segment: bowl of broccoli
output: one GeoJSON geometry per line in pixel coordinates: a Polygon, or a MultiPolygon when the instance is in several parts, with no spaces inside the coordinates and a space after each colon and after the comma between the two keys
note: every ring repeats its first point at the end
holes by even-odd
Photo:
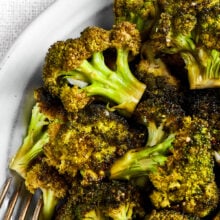
{"type": "Polygon", "coordinates": [[[43,203],[41,217],[46,220],[79,219],[104,219],[108,220],[155,219],[218,219],[220,206],[219,190],[220,186],[219,166],[220,162],[220,78],[219,17],[220,7],[218,1],[204,1],[138,0],[115,0],[110,4],[106,1],[103,5],[112,17],[112,23],[103,26],[98,22],[84,26],[77,35],[55,40],[47,47],[40,71],[41,84],[35,88],[32,96],[33,100],[29,119],[21,143],[8,162],[9,171],[24,180],[27,191],[33,194],[38,190],[42,193],[43,203]]]}

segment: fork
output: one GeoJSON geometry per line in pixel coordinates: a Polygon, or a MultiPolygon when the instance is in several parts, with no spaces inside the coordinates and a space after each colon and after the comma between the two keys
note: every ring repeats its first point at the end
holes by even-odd
{"type": "Polygon", "coordinates": [[[9,220],[13,217],[11,216],[16,216],[15,219],[22,220],[24,220],[28,215],[32,215],[31,219],[36,220],[38,220],[40,213],[41,208],[43,204],[42,197],[39,193],[40,192],[37,192],[33,195],[29,193],[25,190],[24,183],[23,179],[17,183],[13,181],[14,177],[8,177],[3,185],[1,190],[0,193],[0,211],[2,211],[3,205],[8,208],[5,209],[7,210],[3,210],[3,219],[5,220],[9,220]],[[15,189],[13,191],[13,187],[14,185],[15,189]],[[38,197],[37,199],[35,198],[38,197]],[[32,211],[31,209],[32,206],[32,211]]]}

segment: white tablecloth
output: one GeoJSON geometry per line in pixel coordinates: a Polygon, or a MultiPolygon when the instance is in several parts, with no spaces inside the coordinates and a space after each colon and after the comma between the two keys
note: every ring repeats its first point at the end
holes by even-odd
{"type": "Polygon", "coordinates": [[[21,33],[32,21],[34,19],[44,10],[51,4],[56,0],[0,0],[0,61],[4,56],[7,52],[13,43],[16,39],[21,33]]]}

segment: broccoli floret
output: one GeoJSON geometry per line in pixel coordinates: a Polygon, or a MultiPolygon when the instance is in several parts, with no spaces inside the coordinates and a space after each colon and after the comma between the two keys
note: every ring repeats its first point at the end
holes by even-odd
{"type": "Polygon", "coordinates": [[[124,21],[128,21],[133,23],[136,24],[137,29],[140,31],[143,39],[141,40],[145,40],[150,32],[152,27],[159,16],[159,11],[158,4],[156,0],[115,0],[114,3],[114,7],[113,7],[115,18],[115,23],[117,24],[124,21]]]}
{"type": "Polygon", "coordinates": [[[172,143],[175,139],[174,135],[171,135],[161,143],[158,144],[154,146],[135,149],[130,150],[125,153],[122,157],[115,161],[111,167],[110,172],[110,178],[113,179],[125,179],[129,180],[136,177],[149,175],[148,174],[151,172],[155,172],[156,171],[158,166],[160,166],[164,165],[167,158],[166,154],[172,147],[172,143]]]}
{"type": "Polygon", "coordinates": [[[66,196],[67,191],[68,187],[66,182],[65,181],[64,177],[63,177],[52,167],[48,166],[45,162],[43,158],[42,158],[36,162],[33,166],[31,166],[27,172],[25,180],[25,185],[28,191],[29,190],[33,195],[38,188],[42,191],[43,202],[43,206],[41,211],[41,215],[42,219],[47,220],[52,219],[55,209],[58,204],[59,201],[66,196]]]}
{"type": "Polygon", "coordinates": [[[150,172],[149,177],[154,187],[155,188],[150,196],[152,202],[156,209],[173,207],[173,208],[182,212],[194,215],[201,218],[209,215],[217,206],[219,198],[218,188],[215,181],[214,166],[214,161],[211,143],[211,137],[208,122],[200,118],[187,116],[183,121],[183,127],[176,132],[176,137],[173,143],[172,154],[168,157],[165,165],[158,168],[157,172],[151,173],[150,172]]]}
{"type": "Polygon", "coordinates": [[[185,102],[187,111],[189,115],[193,116],[193,115],[203,119],[207,121],[209,125],[210,128],[211,138],[212,149],[217,152],[215,154],[217,162],[219,163],[219,158],[218,154],[220,153],[220,113],[219,115],[220,109],[220,90],[217,88],[211,88],[209,89],[193,90],[189,90],[186,94],[186,99],[187,101],[185,102]]]}
{"type": "Polygon", "coordinates": [[[144,147],[139,146],[139,148],[130,150],[121,158],[115,161],[112,166],[110,172],[110,178],[115,179],[130,179],[136,177],[145,175],[156,170],[158,166],[163,165],[165,162],[167,157],[167,153],[172,146],[176,130],[181,127],[182,121],[182,117],[184,116],[184,112],[180,104],[181,102],[181,94],[179,94],[179,88],[178,81],[170,74],[162,60],[154,58],[154,52],[149,45],[145,45],[142,52],[143,60],[142,58],[137,69],[138,78],[139,78],[146,84],[147,88],[141,100],[137,106],[133,114],[133,118],[147,128],[147,140],[144,147]]]}
{"type": "Polygon", "coordinates": [[[167,219],[172,220],[199,220],[200,218],[194,216],[188,215],[185,214],[174,210],[166,209],[162,209],[164,210],[154,210],[144,219],[147,220],[169,220],[167,219]]]}
{"type": "Polygon", "coordinates": [[[63,123],[65,120],[65,112],[61,104],[58,99],[53,99],[44,89],[40,88],[41,89],[36,90],[34,94],[36,103],[33,107],[31,116],[27,132],[22,144],[14,156],[11,160],[9,165],[10,169],[15,170],[21,177],[25,178],[28,167],[31,161],[38,155],[42,153],[44,145],[49,142],[49,137],[51,133],[56,131],[59,124],[63,123]]]}
{"type": "MultiPolygon", "coordinates": [[[[153,44],[158,53],[167,53],[171,54],[186,50],[192,50],[196,47],[193,40],[195,27],[197,23],[196,11],[194,7],[185,8],[181,7],[181,3],[177,2],[168,3],[164,3],[162,11],[159,18],[152,29],[149,39],[153,44]]],[[[181,2],[184,4],[186,3],[183,1],[181,2]]]]}
{"type": "Polygon", "coordinates": [[[141,193],[138,188],[132,185],[127,182],[111,181],[102,181],[86,186],[74,184],[70,191],[70,195],[67,196],[67,201],[58,211],[57,215],[56,220],[63,219],[74,219],[78,220],[83,219],[110,219],[117,220],[140,219],[144,217],[145,213],[144,209],[141,204],[142,204],[142,200],[141,193]]]}
{"type": "Polygon", "coordinates": [[[69,121],[61,126],[56,136],[49,143],[44,146],[44,154],[45,152],[47,162],[58,169],[60,173],[66,173],[74,177],[80,171],[84,178],[84,182],[96,181],[104,178],[108,170],[114,159],[124,154],[128,150],[142,144],[145,134],[141,129],[133,131],[125,118],[119,115],[114,112],[110,112],[105,106],[98,104],[90,104],[83,109],[77,112],[77,114],[69,114],[69,121]]]}
{"type": "Polygon", "coordinates": [[[146,86],[135,78],[129,67],[130,56],[134,56],[139,53],[140,43],[140,34],[133,24],[128,22],[124,22],[113,26],[112,30],[106,30],[99,27],[89,27],[84,30],[79,38],[60,41],[51,46],[46,56],[43,72],[43,76],[44,84],[53,95],[60,97],[66,109],[71,112],[77,111],[91,101],[90,97],[101,97],[108,103],[108,107],[113,110],[117,109],[128,115],[132,113],[140,99],[141,98],[146,86]],[[105,55],[109,50],[114,51],[115,57],[110,59],[114,61],[114,65],[108,66],[105,61],[105,55]],[[77,85],[81,89],[75,89],[74,85],[77,85]],[[75,103],[71,103],[73,99],[75,103]]]}
{"type": "Polygon", "coordinates": [[[197,35],[197,41],[198,41],[207,48],[212,49],[220,50],[220,45],[219,41],[220,33],[219,35],[220,27],[220,10],[219,3],[217,0],[215,5],[214,3],[211,8],[204,8],[198,15],[198,21],[199,19],[198,25],[196,29],[197,35]]]}
{"type": "Polygon", "coordinates": [[[220,87],[219,72],[219,64],[220,60],[219,52],[218,39],[219,15],[219,3],[216,1],[202,1],[195,2],[187,1],[161,1],[160,6],[162,10],[161,14],[150,35],[150,40],[154,46],[157,54],[180,54],[185,63],[185,67],[188,73],[188,79],[190,88],[195,89],[216,87],[220,87]]]}
{"type": "Polygon", "coordinates": [[[159,143],[170,134],[174,133],[181,125],[181,120],[185,113],[182,107],[184,100],[183,92],[181,90],[180,84],[178,80],[171,74],[165,63],[161,59],[156,57],[155,51],[153,50],[152,45],[145,43],[142,48],[141,53],[141,59],[138,65],[137,70],[137,74],[138,78],[146,84],[147,88],[142,98],[136,108],[133,114],[133,118],[137,121],[142,124],[146,127],[148,131],[147,146],[153,146],[159,143]]]}

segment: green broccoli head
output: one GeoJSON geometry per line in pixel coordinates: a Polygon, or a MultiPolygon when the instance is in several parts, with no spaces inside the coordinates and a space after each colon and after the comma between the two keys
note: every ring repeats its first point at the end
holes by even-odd
{"type": "Polygon", "coordinates": [[[197,40],[203,45],[208,48],[211,49],[213,49],[220,50],[219,36],[220,26],[220,13],[219,2],[215,2],[217,3],[212,7],[208,9],[203,9],[198,15],[199,23],[198,21],[198,26],[196,30],[198,38],[197,40]]]}
{"type": "Polygon", "coordinates": [[[47,165],[43,158],[40,158],[34,165],[30,167],[26,174],[25,183],[26,187],[30,192],[34,194],[37,189],[40,189],[42,191],[43,203],[43,207],[41,213],[43,219],[48,219],[46,220],[52,219],[55,209],[59,201],[66,196],[68,187],[66,182],[65,181],[64,177],[61,176],[56,169],[47,165]]]}
{"type": "Polygon", "coordinates": [[[147,217],[148,220],[168,220],[166,219],[173,220],[191,220],[191,219],[195,220],[199,220],[201,218],[197,218],[196,216],[187,215],[184,213],[179,212],[171,209],[167,209],[159,210],[154,209],[147,217]]]}
{"type": "Polygon", "coordinates": [[[185,68],[188,73],[188,78],[190,89],[196,89],[216,87],[220,87],[219,76],[219,47],[218,42],[219,36],[218,32],[219,26],[219,3],[216,1],[200,1],[196,2],[188,1],[161,1],[162,11],[159,18],[154,26],[150,35],[150,41],[156,51],[156,55],[167,54],[180,54],[185,64],[185,68]]]}
{"type": "Polygon", "coordinates": [[[85,186],[76,184],[73,185],[67,198],[67,202],[58,210],[57,219],[55,220],[64,219],[112,219],[116,220],[127,219],[139,219],[144,217],[145,213],[144,209],[141,204],[142,204],[142,200],[140,190],[127,182],[117,181],[102,181],[85,186]]]}
{"type": "Polygon", "coordinates": [[[211,138],[208,123],[207,121],[200,118],[187,116],[183,119],[183,127],[177,131],[175,139],[173,143],[172,154],[168,157],[165,165],[158,168],[157,172],[148,174],[154,187],[154,189],[150,197],[153,204],[157,209],[173,207],[182,212],[194,215],[201,218],[209,215],[217,206],[219,198],[218,188],[215,181],[214,166],[214,161],[211,143],[211,138]],[[179,207],[175,207],[177,203],[179,207]]]}
{"type": "Polygon", "coordinates": [[[68,111],[73,112],[90,102],[90,97],[102,97],[112,110],[117,109],[121,110],[125,114],[130,115],[141,98],[146,86],[135,78],[130,69],[129,62],[131,54],[133,57],[139,53],[140,43],[140,34],[133,24],[128,22],[124,22],[114,26],[111,30],[105,30],[99,27],[89,27],[84,30],[79,38],[58,42],[51,46],[45,59],[45,63],[43,71],[43,77],[45,85],[52,94],[61,98],[61,100],[68,111]],[[105,61],[105,54],[109,51],[113,51],[115,55],[111,58],[115,65],[108,66],[105,61]],[[73,99],[76,97],[80,104],[77,107],[75,104],[71,105],[71,99],[73,99]],[[78,90],[68,88],[73,86],[76,85],[81,88],[78,90]]]}
{"type": "MultiPolygon", "coordinates": [[[[216,88],[208,88],[210,89],[190,90],[189,89],[188,94],[186,94],[186,98],[187,114],[201,118],[207,121],[208,121],[210,129],[212,149],[216,151],[216,153],[220,153],[220,114],[219,116],[220,108],[220,90],[216,88]]],[[[217,160],[219,163],[219,156],[217,160]]]]}
{"type": "Polygon", "coordinates": [[[194,12],[190,10],[185,11],[180,7],[175,6],[172,10],[170,9],[161,13],[159,18],[153,28],[150,37],[150,41],[154,42],[153,44],[157,53],[164,52],[162,53],[174,54],[183,51],[187,50],[191,51],[195,48],[195,44],[193,40],[193,32],[197,23],[197,19],[194,12]]]}
{"type": "Polygon", "coordinates": [[[194,43],[195,47],[193,51],[186,50],[181,53],[181,55],[185,63],[185,66],[188,72],[188,78],[191,90],[192,89],[211,88],[220,86],[219,74],[220,64],[220,55],[219,48],[220,50],[219,39],[219,34],[218,34],[220,18],[219,15],[219,4],[220,3],[216,4],[209,8],[204,8],[201,12],[197,13],[197,23],[194,32],[194,43]]]}
{"type": "Polygon", "coordinates": [[[134,130],[130,128],[130,125],[125,118],[113,112],[111,112],[102,105],[98,104],[90,104],[80,111],[77,112],[77,115],[73,114],[69,114],[69,119],[68,123],[61,125],[56,135],[49,143],[44,146],[44,154],[45,152],[47,162],[58,169],[60,173],[66,173],[72,176],[76,176],[79,171],[80,171],[84,178],[84,182],[96,181],[104,178],[113,160],[118,157],[124,154],[128,149],[133,148],[142,143],[144,138],[144,130],[134,130]]]}
{"type": "Polygon", "coordinates": [[[116,24],[124,21],[128,21],[135,24],[137,28],[141,33],[143,39],[146,39],[148,34],[149,34],[152,27],[159,15],[159,10],[157,1],[153,0],[115,0],[113,10],[114,8],[115,22],[116,24]]]}
{"type": "Polygon", "coordinates": [[[185,114],[182,106],[184,102],[184,98],[183,93],[181,89],[179,80],[176,79],[171,73],[164,62],[160,58],[156,58],[153,50],[151,46],[146,43],[143,46],[141,53],[142,56],[137,68],[137,75],[140,80],[146,84],[147,88],[141,100],[138,104],[134,112],[132,117],[141,124],[142,124],[146,127],[148,132],[148,136],[146,146],[153,146],[159,143],[170,134],[174,133],[176,129],[180,128],[182,118],[185,114]]]}
{"type": "Polygon", "coordinates": [[[14,170],[21,176],[25,178],[28,167],[31,161],[37,156],[42,153],[44,145],[49,142],[49,136],[58,129],[59,125],[63,123],[66,119],[65,111],[62,105],[59,100],[51,97],[48,92],[41,88],[35,91],[35,100],[36,102],[32,109],[31,117],[29,122],[27,132],[23,141],[23,142],[16,153],[11,160],[9,165],[10,169],[14,170]]]}

